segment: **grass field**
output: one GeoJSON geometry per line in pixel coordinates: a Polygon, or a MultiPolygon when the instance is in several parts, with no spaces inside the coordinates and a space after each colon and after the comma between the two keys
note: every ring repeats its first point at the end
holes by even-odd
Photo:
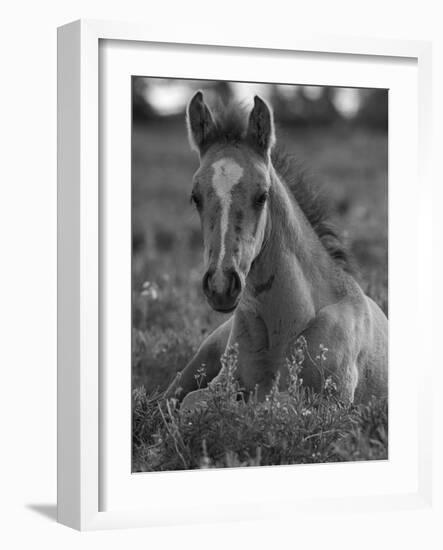
{"type": "MultiPolygon", "coordinates": [[[[149,397],[165,388],[176,372],[183,368],[205,336],[225,317],[212,311],[201,293],[202,249],[198,218],[189,202],[191,178],[198,164],[196,156],[189,151],[184,123],[173,119],[144,126],[136,125],[133,132],[133,374],[133,471],[144,471],[201,467],[291,463],[383,458],[387,457],[387,403],[376,403],[368,407],[344,407],[328,394],[313,396],[297,391],[289,407],[281,407],[277,401],[263,404],[226,399],[227,405],[220,406],[220,395],[214,395],[213,408],[184,415],[174,410],[161,410],[149,397]]],[[[283,128],[278,132],[279,140],[304,161],[312,175],[322,183],[337,216],[337,225],[348,242],[359,269],[359,281],[365,291],[387,312],[387,135],[356,128],[345,127],[326,130],[322,128],[299,131],[283,128]]]]}

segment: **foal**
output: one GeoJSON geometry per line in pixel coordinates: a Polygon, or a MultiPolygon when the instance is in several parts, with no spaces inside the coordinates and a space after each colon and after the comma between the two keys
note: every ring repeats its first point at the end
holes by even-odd
{"type": "Polygon", "coordinates": [[[281,389],[287,385],[285,367],[289,344],[302,335],[307,345],[301,376],[305,385],[321,392],[324,378],[315,360],[321,344],[328,349],[321,369],[335,381],[339,398],[346,402],[367,402],[373,397],[387,396],[388,322],[381,309],[365,294],[347,269],[347,260],[343,248],[310,194],[308,185],[289,161],[276,150],[273,118],[269,106],[256,95],[248,120],[237,110],[228,110],[215,118],[205,103],[201,92],[197,92],[188,104],[187,119],[190,143],[200,156],[200,166],[194,177],[191,197],[200,217],[204,243],[204,257],[206,268],[202,283],[207,300],[213,309],[234,314],[204,341],[194,357],[168,388],[165,395],[192,403],[201,398],[206,390],[197,390],[196,372],[204,366],[206,384],[224,374],[220,359],[228,345],[238,344],[238,365],[236,376],[245,392],[257,391],[259,400],[268,394],[279,372],[281,389]],[[293,194],[287,187],[293,183],[293,194]]]}

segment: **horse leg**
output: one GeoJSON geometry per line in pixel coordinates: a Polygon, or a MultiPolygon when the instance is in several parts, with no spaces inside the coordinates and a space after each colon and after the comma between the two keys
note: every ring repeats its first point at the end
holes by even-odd
{"type": "Polygon", "coordinates": [[[189,393],[204,387],[218,374],[221,368],[221,358],[226,348],[232,325],[232,317],[211,333],[201,345],[196,354],[181,372],[178,373],[164,394],[165,398],[175,397],[179,402],[189,393]],[[199,377],[200,369],[204,369],[204,376],[199,377]]]}
{"type": "Polygon", "coordinates": [[[357,359],[360,347],[359,321],[357,312],[352,304],[341,303],[328,306],[322,309],[301,334],[306,341],[305,357],[302,366],[301,376],[304,386],[312,388],[316,393],[322,393],[325,389],[325,384],[328,379],[336,385],[338,397],[345,402],[352,403],[358,380],[357,359]]]}

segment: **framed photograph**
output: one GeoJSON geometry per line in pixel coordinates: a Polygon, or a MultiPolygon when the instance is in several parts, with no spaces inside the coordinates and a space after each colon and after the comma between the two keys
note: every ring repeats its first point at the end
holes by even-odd
{"type": "Polygon", "coordinates": [[[430,307],[426,277],[430,251],[420,243],[432,237],[425,207],[430,188],[427,159],[430,137],[430,47],[427,43],[304,36],[278,41],[262,37],[233,40],[217,37],[160,36],[152,29],[130,24],[80,21],[58,29],[58,282],[58,521],[80,530],[210,521],[286,517],[315,510],[370,510],[429,506],[431,494],[429,417],[430,349],[407,344],[426,340],[426,329],[419,321],[430,307]],[[414,370],[420,361],[420,380],[414,370]]]}

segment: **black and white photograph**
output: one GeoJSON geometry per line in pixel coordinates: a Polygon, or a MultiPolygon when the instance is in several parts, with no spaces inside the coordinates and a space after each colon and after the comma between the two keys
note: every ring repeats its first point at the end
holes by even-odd
{"type": "Polygon", "coordinates": [[[388,459],[388,90],[297,85],[168,79],[133,76],[132,83],[132,472],[141,472],[354,461],[388,459]]]}
{"type": "Polygon", "coordinates": [[[3,31],[3,166],[2,373],[2,548],[121,549],[199,550],[305,548],[311,550],[442,549],[443,478],[440,467],[443,455],[440,340],[443,329],[443,192],[440,155],[443,136],[443,39],[436,5],[375,2],[362,6],[348,0],[288,3],[227,0],[218,6],[201,0],[158,2],[28,2],[8,3],[3,31]]]}

